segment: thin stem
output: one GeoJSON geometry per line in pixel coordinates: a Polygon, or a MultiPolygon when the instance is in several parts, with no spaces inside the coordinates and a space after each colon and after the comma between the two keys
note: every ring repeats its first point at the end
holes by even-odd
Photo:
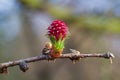
{"type": "Polygon", "coordinates": [[[3,63],[0,64],[0,70],[1,73],[4,73],[4,71],[1,71],[2,70],[6,69],[4,68],[12,67],[18,65],[23,61],[25,61],[27,63],[39,61],[44,60],[50,60],[59,59],[68,58],[72,60],[72,61],[75,60],[79,58],[83,58],[92,57],[90,58],[94,57],[101,58],[109,59],[114,58],[114,55],[112,53],[108,52],[104,54],[97,53],[91,54],[75,54],[73,53],[61,54],[62,55],[58,58],[52,58],[51,56],[47,55],[42,55],[29,58],[17,60],[15,61],[11,61],[3,63]]]}

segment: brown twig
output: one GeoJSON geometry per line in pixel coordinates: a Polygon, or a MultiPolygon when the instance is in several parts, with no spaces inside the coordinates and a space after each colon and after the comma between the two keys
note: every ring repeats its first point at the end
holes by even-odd
{"type": "MultiPolygon", "coordinates": [[[[26,65],[27,63],[39,61],[44,60],[53,60],[55,59],[48,55],[41,55],[39,56],[32,57],[30,58],[22,59],[14,61],[11,61],[3,63],[0,64],[0,73],[4,73],[7,72],[7,68],[10,67],[12,67],[18,65],[21,67],[19,68],[22,69],[22,67],[24,72],[27,71],[23,69],[25,68],[27,69],[29,68],[26,68],[26,65]],[[21,65],[20,65],[21,63],[22,62],[25,64],[21,65]]],[[[108,52],[104,54],[97,53],[93,54],[75,54],[73,53],[63,54],[59,57],[60,59],[67,58],[68,58],[73,61],[74,60],[78,60],[76,59],[80,58],[95,57],[109,59],[114,58],[114,55],[112,53],[108,52]]],[[[56,59],[58,59],[57,57],[56,59]]]]}

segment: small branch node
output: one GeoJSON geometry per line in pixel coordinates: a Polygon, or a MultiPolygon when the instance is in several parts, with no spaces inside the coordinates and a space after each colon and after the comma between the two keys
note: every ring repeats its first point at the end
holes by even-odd
{"type": "Polygon", "coordinates": [[[8,73],[8,68],[6,67],[2,67],[4,68],[0,68],[0,74],[8,74],[9,72],[8,73]]]}
{"type": "Polygon", "coordinates": [[[74,64],[78,61],[80,61],[81,58],[77,55],[80,55],[80,52],[74,49],[70,49],[70,50],[72,53],[70,58],[68,59],[72,60],[73,65],[74,64]],[[74,54],[74,55],[73,56],[73,54],[74,54]]]}
{"type": "Polygon", "coordinates": [[[110,59],[110,63],[112,64],[113,63],[112,59],[116,57],[112,54],[114,53],[108,52],[105,54],[104,53],[104,58],[109,59],[110,59]]]}
{"type": "Polygon", "coordinates": [[[19,64],[19,67],[22,72],[26,72],[29,68],[28,64],[23,60],[23,62],[22,60],[19,64]]]}
{"type": "Polygon", "coordinates": [[[114,58],[116,57],[112,54],[114,53],[108,52],[105,54],[104,53],[104,58],[108,59],[113,58],[114,58]]]}
{"type": "Polygon", "coordinates": [[[74,64],[78,61],[80,61],[81,58],[79,56],[75,55],[71,57],[68,59],[72,60],[73,65],[74,64]]]}

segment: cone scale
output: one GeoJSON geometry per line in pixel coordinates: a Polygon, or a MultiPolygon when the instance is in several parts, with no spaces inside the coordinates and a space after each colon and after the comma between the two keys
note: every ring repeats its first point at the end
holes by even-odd
{"type": "Polygon", "coordinates": [[[56,58],[60,57],[60,56],[62,53],[63,52],[65,39],[67,38],[68,34],[68,28],[64,22],[60,20],[54,20],[50,26],[48,28],[48,35],[47,33],[49,40],[50,38],[50,40],[52,44],[52,49],[50,55],[52,57],[56,58]]]}

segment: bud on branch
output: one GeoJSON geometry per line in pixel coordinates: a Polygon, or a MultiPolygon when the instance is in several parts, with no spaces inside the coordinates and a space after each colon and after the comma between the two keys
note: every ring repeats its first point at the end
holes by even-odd
{"type": "Polygon", "coordinates": [[[62,54],[64,48],[64,44],[65,40],[68,36],[68,28],[64,22],[60,20],[54,20],[50,26],[48,28],[48,35],[47,33],[49,40],[50,38],[50,40],[52,44],[52,48],[51,53],[50,52],[51,57],[57,58],[61,56],[59,55],[62,54]]]}

